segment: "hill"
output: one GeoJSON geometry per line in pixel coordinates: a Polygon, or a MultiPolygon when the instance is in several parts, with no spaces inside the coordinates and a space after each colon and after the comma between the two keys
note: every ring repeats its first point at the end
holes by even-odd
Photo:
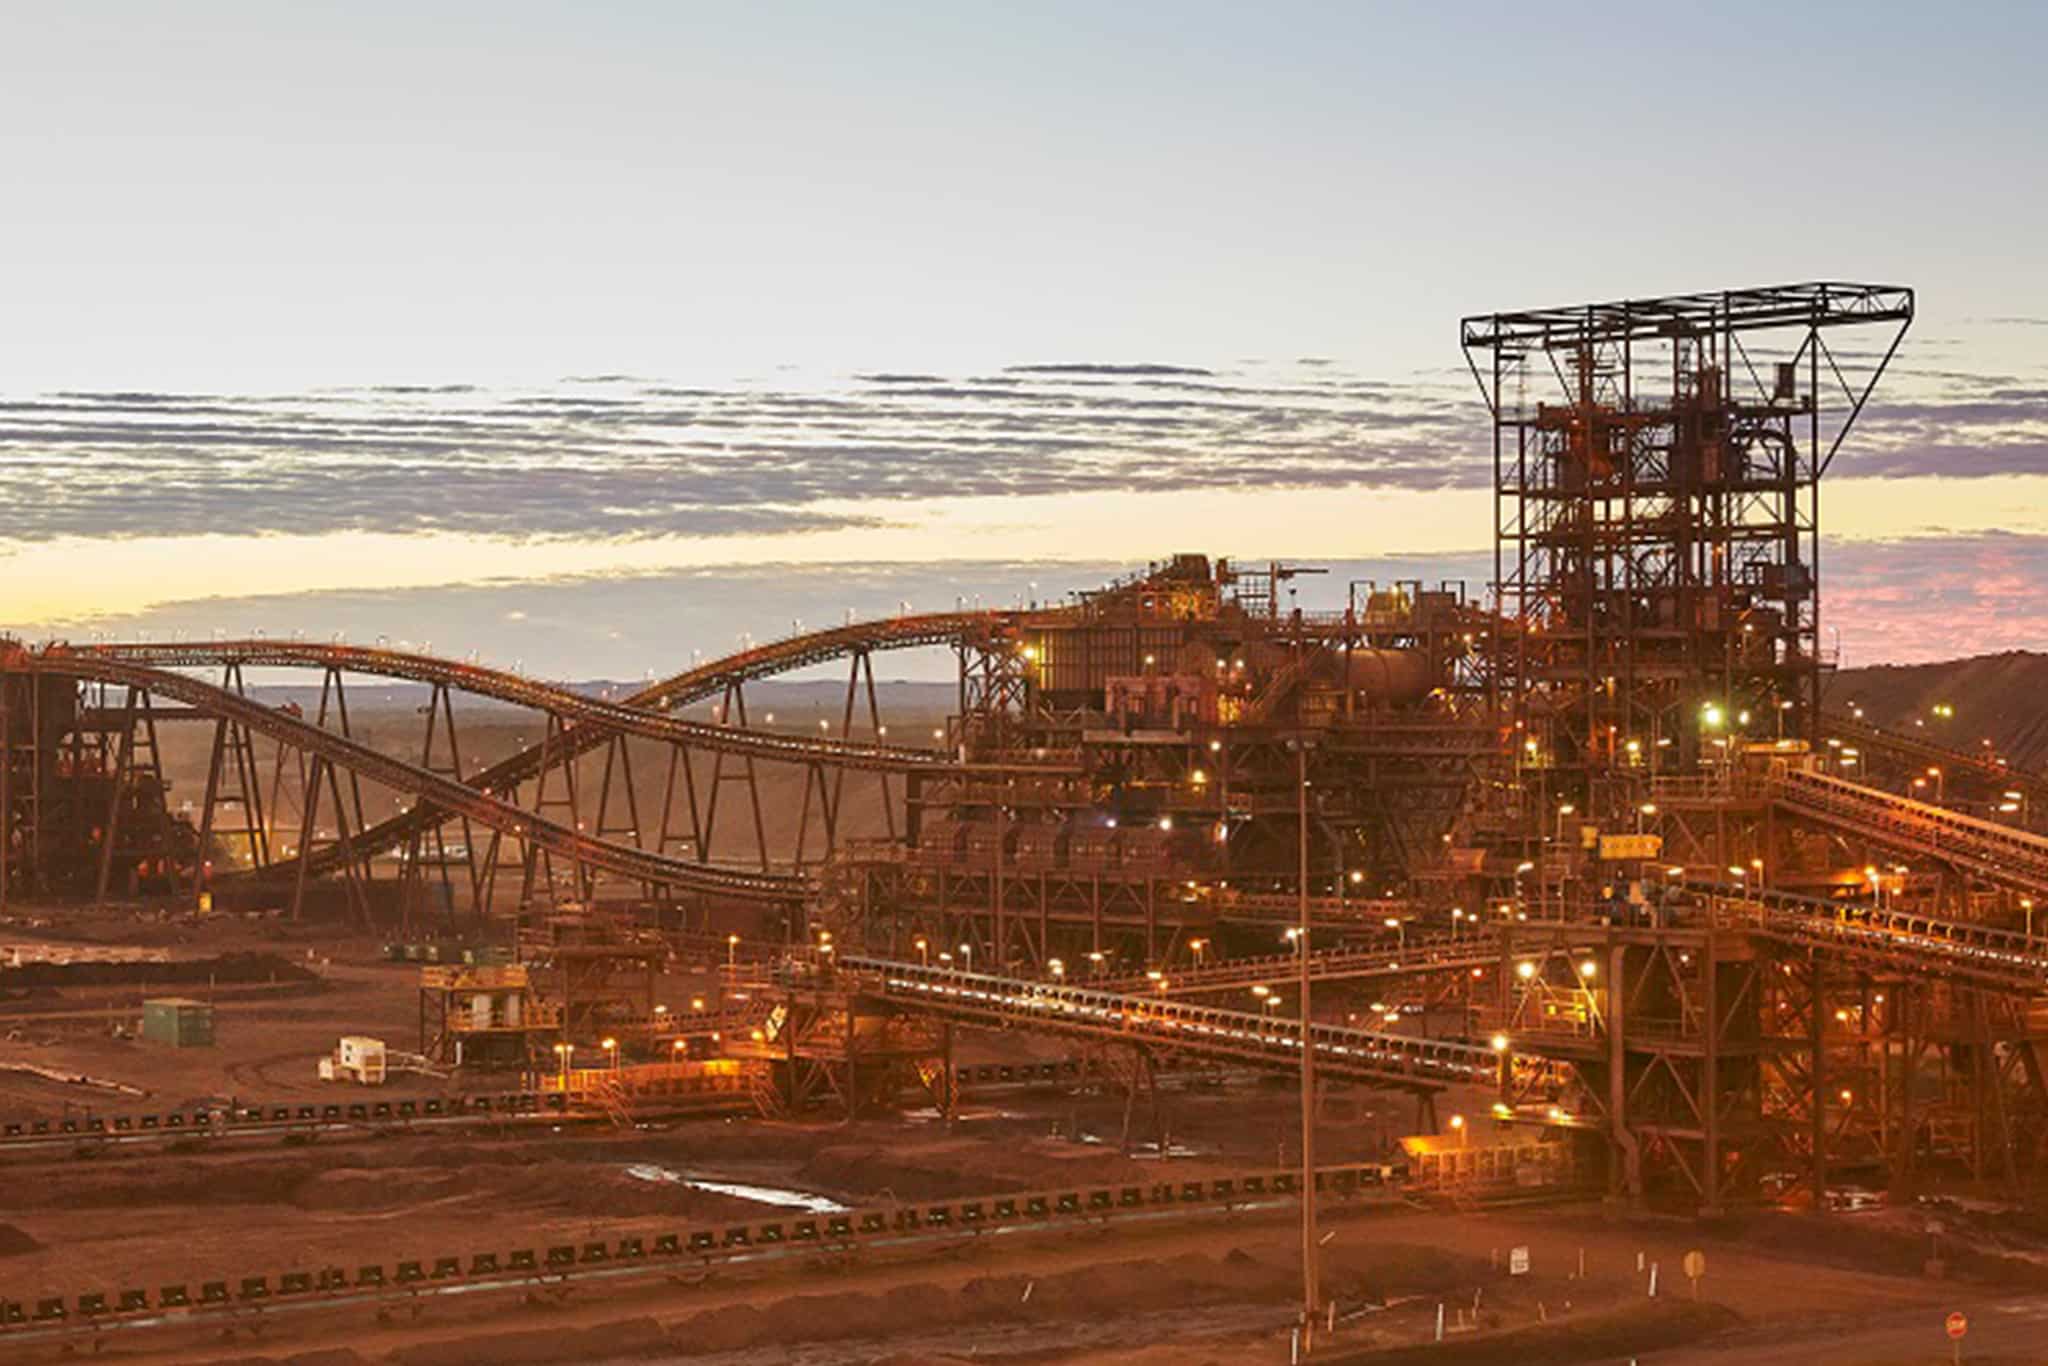
{"type": "Polygon", "coordinates": [[[1888,728],[1916,730],[1955,748],[1975,748],[1986,738],[2016,766],[2037,770],[2048,766],[2048,653],[2013,651],[1926,664],[1870,667],[1840,670],[1827,683],[1825,699],[1831,709],[1858,703],[1869,720],[1888,728]],[[1951,718],[1934,715],[1937,704],[1954,709],[1951,718]]]}

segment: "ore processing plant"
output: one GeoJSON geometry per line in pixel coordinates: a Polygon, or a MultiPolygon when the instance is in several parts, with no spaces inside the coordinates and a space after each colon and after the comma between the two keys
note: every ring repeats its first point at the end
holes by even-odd
{"type": "Polygon", "coordinates": [[[753,647],[608,699],[424,652],[274,639],[6,647],[0,658],[0,900],[134,894],[494,928],[510,961],[430,970],[422,983],[421,1052],[454,1066],[491,1058],[558,1073],[560,1098],[617,1111],[680,1082],[584,1079],[569,1060],[618,1045],[697,1058],[689,1085],[775,1111],[957,1096],[953,1031],[997,1026],[1066,1039],[1136,1093],[1185,1058],[1291,1073],[1307,1050],[1324,1080],[1414,1095],[1424,1125],[1447,1088],[1483,1088],[1500,1120],[1575,1149],[1616,1195],[1705,1210],[1755,1198],[1777,1172],[1825,1192],[1832,1172],[1878,1170],[1898,1190],[1935,1165],[2015,1180],[2048,1146],[2048,949],[2031,922],[2048,885],[2043,778],[1824,706],[1820,488],[1914,316],[1909,288],[1821,282],[1469,317],[1460,339],[1487,409],[1493,480],[1493,583],[1351,583],[1338,610],[1296,605],[1304,564],[1177,555],[1064,602],[858,621],[753,647]],[[758,989],[695,1020],[656,1020],[635,984],[667,953],[726,963],[758,989]],[[957,702],[942,728],[890,725],[875,657],[908,649],[953,653],[957,702]],[[351,729],[348,694],[373,679],[424,687],[421,734],[403,758],[351,729]],[[825,667],[844,671],[843,707],[814,734],[768,724],[756,684],[825,667]],[[488,765],[465,758],[457,699],[509,702],[542,717],[540,742],[488,765]],[[158,731],[177,723],[211,730],[207,780],[188,816],[167,794],[158,731]],[[317,679],[314,713],[257,702],[246,677],[317,679]],[[1298,973],[1320,985],[1318,1018],[1292,1017],[1280,985],[1298,973]],[[1399,1023],[1416,1013],[1458,1023],[1432,1038],[1399,1023]],[[658,810],[633,774],[660,765],[658,810]]]}

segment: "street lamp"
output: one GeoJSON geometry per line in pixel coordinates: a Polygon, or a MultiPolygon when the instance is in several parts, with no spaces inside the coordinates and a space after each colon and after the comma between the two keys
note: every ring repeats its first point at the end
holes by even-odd
{"type": "Polygon", "coordinates": [[[567,1043],[556,1043],[553,1048],[560,1061],[560,1088],[565,1096],[569,1089],[569,1078],[574,1045],[567,1043]]]}
{"type": "Polygon", "coordinates": [[[918,936],[914,941],[913,946],[919,954],[921,966],[929,967],[929,941],[923,936],[918,936]]]}
{"type": "Polygon", "coordinates": [[[1398,943],[1401,950],[1405,952],[1405,923],[1400,917],[1387,917],[1384,922],[1385,926],[1396,931],[1398,936],[1398,943]]]}
{"type": "Polygon", "coordinates": [[[1312,1025],[1311,992],[1309,866],[1309,776],[1306,760],[1311,738],[1302,733],[1289,742],[1297,760],[1297,905],[1299,934],[1300,1012],[1302,1039],[1300,1057],[1301,1151],[1301,1223],[1304,1329],[1304,1348],[1310,1345],[1314,1320],[1319,1306],[1317,1218],[1314,1145],[1315,1102],[1314,1053],[1310,1037],[1312,1025]]]}
{"type": "Polygon", "coordinates": [[[1055,980],[1063,980],[1066,966],[1061,958],[1050,958],[1047,965],[1055,980]]]}
{"type": "Polygon", "coordinates": [[[972,945],[968,943],[963,943],[958,947],[963,959],[963,970],[972,972],[972,945]]]}
{"type": "Polygon", "coordinates": [[[611,1037],[607,1037],[601,1041],[601,1047],[608,1053],[612,1069],[616,1073],[619,1068],[619,1060],[618,1043],[616,1039],[611,1037]]]}
{"type": "Polygon", "coordinates": [[[727,968],[730,974],[736,973],[736,950],[741,938],[737,933],[732,933],[727,936],[728,958],[727,968]]]}
{"type": "Polygon", "coordinates": [[[1453,1114],[1449,1120],[1450,1128],[1460,1136],[1460,1147],[1469,1147],[1469,1137],[1464,1116],[1460,1114],[1453,1114]]]}

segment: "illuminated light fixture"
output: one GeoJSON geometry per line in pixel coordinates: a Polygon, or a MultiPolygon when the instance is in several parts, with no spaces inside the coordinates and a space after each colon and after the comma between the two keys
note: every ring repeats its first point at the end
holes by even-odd
{"type": "Polygon", "coordinates": [[[1536,972],[1536,966],[1533,961],[1523,960],[1516,965],[1516,974],[1524,980],[1532,979],[1536,972]]]}

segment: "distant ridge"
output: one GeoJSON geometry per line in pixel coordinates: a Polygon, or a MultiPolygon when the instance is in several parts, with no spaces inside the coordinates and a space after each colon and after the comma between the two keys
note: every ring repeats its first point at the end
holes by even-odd
{"type": "Polygon", "coordinates": [[[1986,737],[2013,765],[2038,770],[2048,766],[2048,652],[2011,651],[1926,664],[1872,666],[1838,671],[1828,682],[1825,701],[1833,708],[1859,703],[1868,720],[1889,728],[1913,730],[1956,748],[1978,748],[1986,737]],[[1932,711],[1938,703],[1954,708],[1953,718],[1937,718],[1932,711]]]}

